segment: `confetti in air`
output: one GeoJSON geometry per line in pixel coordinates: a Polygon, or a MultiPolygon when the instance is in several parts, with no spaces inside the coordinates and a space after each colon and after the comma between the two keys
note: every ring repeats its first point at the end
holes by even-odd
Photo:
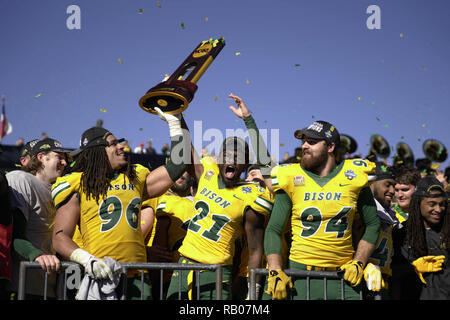
{"type": "Polygon", "coordinates": [[[157,4],[158,8],[162,8],[160,1],[158,1],[157,4]]]}
{"type": "Polygon", "coordinates": [[[41,96],[41,93],[40,93],[36,95],[35,94],[35,98],[37,98],[41,96]]]}
{"type": "Polygon", "coordinates": [[[185,29],[185,26],[183,22],[181,22],[180,25],[183,30],[185,29]]]}
{"type": "Polygon", "coordinates": [[[106,109],[102,108],[100,108],[100,111],[105,113],[106,111],[106,109]]]}
{"type": "Polygon", "coordinates": [[[123,64],[123,62],[121,58],[118,58],[118,62],[121,64],[123,64]]]}

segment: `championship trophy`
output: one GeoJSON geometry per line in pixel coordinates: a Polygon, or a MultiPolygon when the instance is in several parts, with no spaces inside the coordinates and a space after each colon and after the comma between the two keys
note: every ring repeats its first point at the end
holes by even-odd
{"type": "Polygon", "coordinates": [[[140,107],[145,111],[154,114],[158,113],[153,109],[158,106],[164,113],[173,114],[178,114],[184,111],[192,100],[198,87],[196,84],[201,77],[226,44],[222,36],[220,39],[202,41],[170,77],[166,78],[160,83],[147,91],[145,95],[140,98],[139,103],[140,107]]]}

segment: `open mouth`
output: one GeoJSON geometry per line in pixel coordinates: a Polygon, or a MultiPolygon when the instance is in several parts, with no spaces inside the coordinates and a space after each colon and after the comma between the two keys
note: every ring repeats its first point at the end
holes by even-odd
{"type": "Polygon", "coordinates": [[[236,168],[235,167],[231,165],[227,165],[225,169],[225,178],[232,180],[235,176],[236,172],[236,168]]]}

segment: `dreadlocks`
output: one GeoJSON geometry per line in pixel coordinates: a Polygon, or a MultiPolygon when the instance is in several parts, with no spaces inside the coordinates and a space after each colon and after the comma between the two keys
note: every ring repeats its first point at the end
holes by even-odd
{"type": "MultiPolygon", "coordinates": [[[[428,247],[426,242],[426,238],[423,218],[421,212],[421,202],[423,197],[413,195],[410,204],[409,216],[406,225],[406,242],[414,257],[419,257],[428,255],[428,247]]],[[[449,207],[447,204],[446,206],[442,221],[440,225],[441,245],[448,249],[450,248],[450,226],[449,207]]]]}
{"type": "MultiPolygon", "coordinates": [[[[82,172],[82,175],[80,185],[80,191],[86,194],[86,198],[88,201],[91,197],[95,199],[98,204],[100,197],[106,197],[108,188],[114,172],[111,166],[106,152],[104,146],[99,146],[86,149],[80,153],[76,160],[76,162],[72,171],[75,172],[82,172]]],[[[118,173],[124,173],[124,182],[126,176],[132,183],[136,177],[135,167],[128,162],[126,166],[119,170],[118,173]]]]}

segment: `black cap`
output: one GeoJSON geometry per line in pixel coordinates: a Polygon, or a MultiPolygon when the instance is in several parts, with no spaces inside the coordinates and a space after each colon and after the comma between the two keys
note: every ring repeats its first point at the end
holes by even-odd
{"type": "Polygon", "coordinates": [[[112,134],[111,132],[104,128],[95,126],[88,129],[82,134],[80,142],[80,148],[75,150],[70,153],[71,156],[75,156],[77,155],[86,149],[97,146],[108,146],[109,144],[106,140],[108,136],[112,134]]]}
{"type": "Polygon", "coordinates": [[[325,121],[315,121],[308,127],[300,130],[296,130],[294,134],[297,139],[303,139],[305,136],[314,139],[324,140],[329,143],[333,143],[337,146],[340,142],[340,136],[338,130],[331,124],[325,121]]]}
{"type": "Polygon", "coordinates": [[[376,162],[375,173],[375,175],[372,180],[370,176],[369,175],[369,180],[377,181],[387,179],[395,179],[395,175],[393,167],[385,164],[382,162],[376,162]]]}
{"type": "Polygon", "coordinates": [[[412,196],[427,197],[433,198],[438,197],[447,197],[448,195],[445,191],[443,184],[434,176],[432,175],[428,175],[418,181],[416,188],[412,196]],[[433,191],[438,191],[438,193],[430,193],[433,191]]]}
{"type": "Polygon", "coordinates": [[[23,148],[21,153],[21,157],[24,157],[28,155],[31,155],[32,151],[32,149],[36,144],[39,140],[40,139],[35,139],[26,143],[23,148]]]}
{"type": "Polygon", "coordinates": [[[59,153],[67,153],[71,151],[72,150],[64,148],[60,142],[56,140],[49,138],[45,138],[45,139],[37,141],[34,145],[35,146],[31,146],[30,153],[31,155],[35,155],[41,152],[50,151],[56,152],[59,153]]]}

